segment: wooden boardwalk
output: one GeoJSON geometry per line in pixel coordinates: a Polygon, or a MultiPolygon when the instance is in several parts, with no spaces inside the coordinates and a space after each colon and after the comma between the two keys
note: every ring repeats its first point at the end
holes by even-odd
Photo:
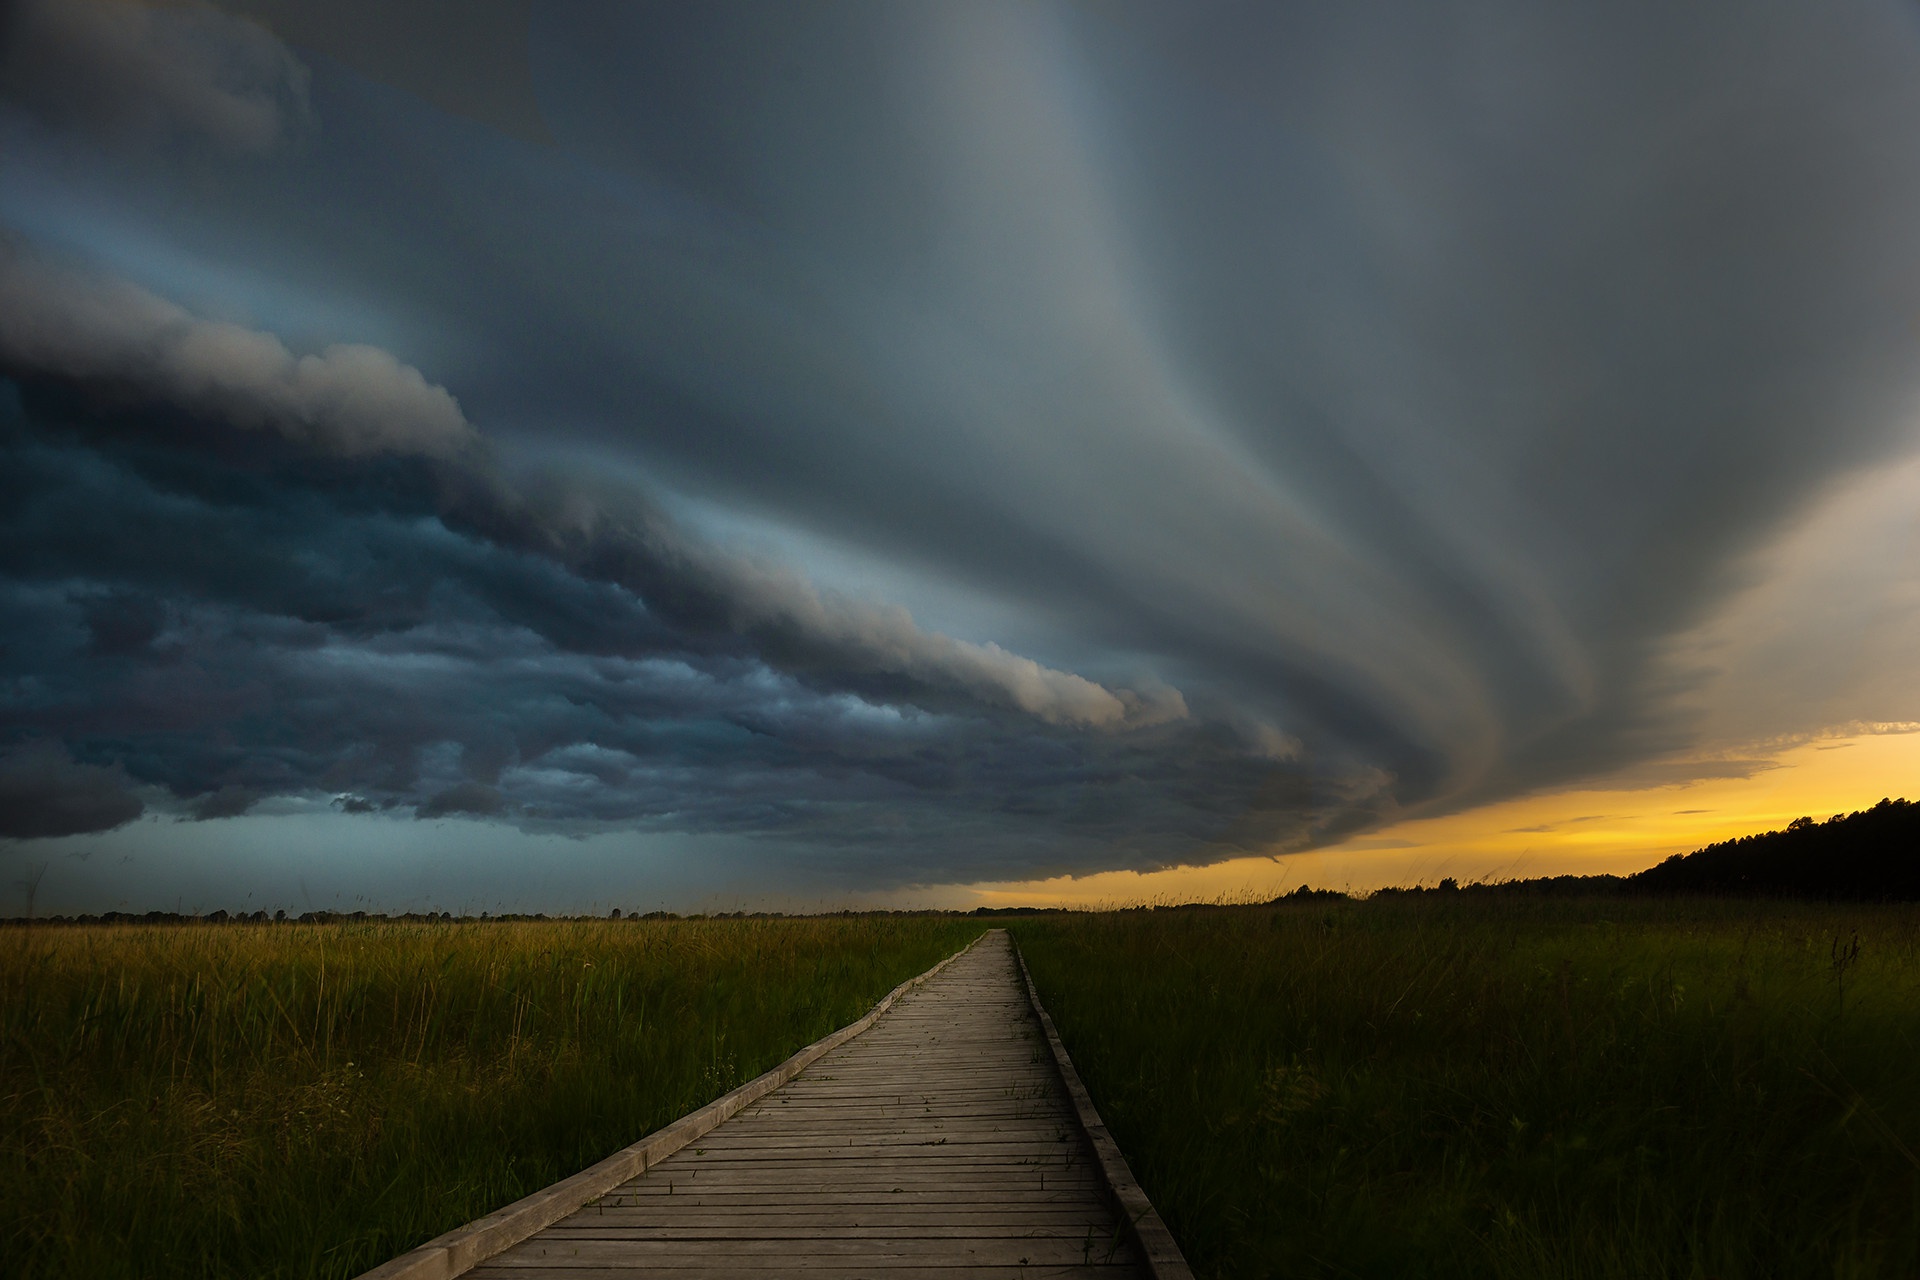
{"type": "Polygon", "coordinates": [[[819,1059],[797,1077],[642,1174],[465,1273],[490,1280],[607,1280],[617,1277],[830,1275],[836,1277],[1117,1277],[1145,1274],[1111,1206],[1099,1169],[1029,1000],[1007,935],[996,930],[896,1004],[868,1030],[819,1059]]]}

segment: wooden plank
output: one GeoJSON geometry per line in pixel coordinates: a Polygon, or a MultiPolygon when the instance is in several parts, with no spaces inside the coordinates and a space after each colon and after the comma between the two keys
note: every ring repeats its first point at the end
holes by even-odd
{"type": "Polygon", "coordinates": [[[1006,1142],[1053,1144],[1067,1141],[1078,1132],[1068,1117],[1046,1117],[1035,1130],[1020,1122],[943,1123],[931,1117],[919,1126],[896,1119],[836,1128],[820,1124],[766,1124],[749,1136],[711,1136],[698,1140],[704,1152],[765,1150],[812,1144],[822,1147],[910,1147],[942,1142],[954,1146],[1006,1142]]]}
{"type": "MultiPolygon", "coordinates": [[[[765,1197],[740,1195],[690,1195],[673,1197],[674,1209],[662,1204],[655,1212],[665,1220],[703,1220],[707,1214],[722,1215],[741,1221],[768,1214],[804,1212],[862,1214],[885,1214],[905,1208],[936,1208],[943,1212],[1011,1216],[1032,1206],[1046,1206],[1083,1216],[1089,1204],[1098,1205],[1099,1185],[1081,1184],[1030,1197],[994,1199],[971,1195],[958,1202],[950,1193],[933,1189],[893,1194],[882,1192],[838,1192],[768,1201],[765,1197]]],[[[572,1215],[547,1229],[566,1229],[572,1215]]]]}
{"type": "Polygon", "coordinates": [[[978,1160],[1044,1162],[1071,1162],[1077,1154],[1065,1137],[1025,1137],[1013,1134],[967,1141],[943,1134],[925,1133],[856,1140],[818,1134],[781,1143],[748,1143],[708,1146],[686,1163],[693,1170],[765,1163],[791,1165],[796,1162],[831,1164],[878,1162],[917,1166],[929,1160],[942,1163],[978,1160]]]}
{"type": "Polygon", "coordinates": [[[707,1157],[697,1163],[678,1164],[668,1176],[689,1181],[699,1176],[713,1180],[758,1174],[789,1178],[798,1177],[803,1167],[814,1170],[820,1177],[845,1178],[850,1171],[875,1177],[906,1175],[942,1176],[945,1172],[999,1171],[1068,1172],[1076,1168],[1076,1158],[1018,1150],[970,1155],[948,1150],[917,1158],[880,1154],[881,1148],[808,1148],[801,1151],[781,1151],[754,1153],[737,1158],[707,1157]]]}
{"type": "MultiPolygon", "coordinates": [[[[851,1110],[835,1120],[832,1111],[824,1109],[798,1113],[777,1111],[759,1113],[753,1126],[755,1134],[790,1133],[800,1136],[810,1132],[843,1134],[882,1133],[898,1130],[934,1130],[963,1133],[1024,1132],[1034,1125],[1078,1131],[1077,1121],[1065,1109],[1022,1113],[956,1114],[953,1109],[943,1108],[936,1112],[930,1104],[912,1109],[887,1112],[851,1110]]],[[[731,1141],[730,1131],[721,1130],[701,1140],[701,1146],[724,1140],[731,1141]]]]}
{"type": "Polygon", "coordinates": [[[1001,1104],[1045,1102],[1052,1106],[1058,1094],[1051,1082],[1042,1079],[1021,1088],[946,1087],[909,1090],[891,1087],[867,1088],[850,1085],[844,1089],[824,1090],[808,1093],[795,1101],[825,1105],[842,1100],[856,1104],[907,1106],[915,1104],[997,1103],[1001,1104]]]}
{"type": "Polygon", "coordinates": [[[1093,1218],[1083,1205],[1026,1206],[1010,1204],[933,1206],[903,1209],[888,1206],[835,1204],[823,1207],[736,1205],[724,1207],[692,1208],[676,1205],[650,1209],[626,1208],[572,1216],[546,1229],[553,1232],[600,1230],[603,1226],[678,1230],[730,1224],[769,1229],[808,1224],[843,1223],[848,1226],[941,1227],[976,1222],[1014,1227],[1072,1224],[1077,1230],[1093,1218]]]}
{"type": "Polygon", "coordinates": [[[945,1228],[977,1223],[1012,1230],[1071,1226],[1076,1232],[1104,1214],[1093,1214],[1083,1205],[1069,1204],[1038,1210],[1004,1204],[988,1207],[970,1205],[905,1211],[878,1205],[836,1205],[799,1209],[783,1207],[776,1211],[747,1206],[651,1212],[620,1209],[603,1215],[573,1216],[546,1229],[552,1232],[595,1232],[605,1229],[705,1230],[716,1226],[737,1225],[743,1228],[774,1230],[813,1224],[841,1223],[849,1227],[945,1228]]]}
{"type": "Polygon", "coordinates": [[[823,1119],[839,1109],[846,1123],[892,1119],[923,1123],[930,1119],[984,1119],[1023,1121],[1066,1118],[1077,1128],[1077,1117],[1051,1097],[1017,1097],[954,1093],[918,1094],[877,1098],[871,1093],[825,1098],[810,1098],[792,1110],[776,1109],[758,1113],[771,1123],[788,1117],[794,1123],[823,1119]]]}
{"type": "Polygon", "coordinates": [[[700,1151],[747,1150],[815,1141],[823,1145],[843,1146],[874,1142],[897,1144],[903,1137],[945,1137],[954,1142],[1058,1142],[1077,1132],[1077,1127],[1068,1116],[976,1119],[948,1117],[923,1113],[918,1117],[892,1117],[870,1120],[852,1120],[836,1125],[822,1118],[792,1119],[771,1116],[736,1132],[724,1129],[698,1140],[700,1151]]]}
{"type": "Polygon", "coordinates": [[[554,1226],[540,1233],[539,1239],[550,1244],[595,1241],[619,1244],[638,1241],[673,1242],[691,1247],[697,1245],[716,1252],[731,1252],[732,1242],[788,1242],[798,1248],[810,1241],[827,1238],[839,1241],[865,1242],[873,1246],[933,1241],[971,1246],[983,1240],[1054,1240],[1079,1245],[1090,1239],[1104,1249],[1124,1239],[1107,1223],[1089,1221],[1084,1217],[1052,1222],[1008,1222],[996,1220],[954,1220],[930,1224],[868,1221],[818,1214],[806,1220],[778,1224],[742,1223],[719,1219],[689,1226],[657,1226],[609,1227],[594,1231],[554,1226]]]}
{"type": "Polygon", "coordinates": [[[663,1256],[628,1262],[564,1260],[505,1266],[491,1260],[475,1272],[476,1280],[533,1280],[545,1276],[582,1280],[595,1276],[652,1277],[662,1274],[743,1274],[763,1278],[786,1270],[823,1272],[837,1276],[860,1274],[889,1277],[953,1274],[1020,1274],[1029,1280],[1036,1276],[1060,1274],[1096,1274],[1108,1280],[1139,1276],[1138,1261],[1129,1251],[1108,1255],[1101,1249],[1069,1262],[1019,1262],[1018,1255],[1006,1262],[934,1255],[816,1255],[808,1257],[782,1257],[779,1253],[756,1255],[663,1256]]]}
{"type": "Polygon", "coordinates": [[[945,1194],[950,1202],[982,1203],[986,1194],[1006,1189],[1010,1199],[1033,1201],[1044,1198],[1056,1203],[1060,1196],[1085,1195],[1098,1203],[1104,1183],[1092,1170],[1037,1176],[1027,1180],[997,1181],[977,1175],[962,1179],[934,1177],[912,1179],[898,1177],[824,1181],[804,1189],[793,1188],[793,1179],[737,1181],[722,1184],[677,1180],[659,1198],[715,1200],[723,1195],[765,1203],[804,1204],[825,1198],[875,1202],[899,1202],[922,1193],[945,1194]]]}
{"type": "MultiPolygon", "coordinates": [[[[737,1266],[762,1258],[777,1266],[838,1265],[851,1257],[865,1264],[943,1262],[948,1265],[1063,1265],[1084,1263],[1107,1251],[1105,1238],[1087,1241],[1046,1237],[1021,1239],[980,1236],[956,1239],[924,1239],[893,1236],[875,1240],[854,1239],[835,1233],[818,1233],[795,1239],[724,1239],[723,1250],[728,1263],[737,1266]]],[[[508,1274],[520,1266],[599,1266],[688,1261],[716,1254],[716,1240],[711,1237],[697,1240],[661,1240],[636,1233],[631,1239],[559,1237],[544,1231],[489,1261],[483,1270],[508,1274]]]]}
{"type": "MultiPolygon", "coordinates": [[[[1133,1263],[1093,1263],[1084,1267],[983,1267],[974,1264],[957,1267],[863,1267],[850,1262],[827,1268],[835,1280],[1033,1280],[1112,1280],[1133,1272],[1133,1263]]],[[[688,1267],[553,1267],[530,1267],[515,1271],[515,1280],[631,1280],[642,1275],[647,1280],[669,1280],[681,1276],[703,1280],[766,1280],[767,1274],[781,1274],[777,1264],[766,1267],[734,1267],[724,1259],[711,1259],[688,1267]]]]}
{"type": "MultiPolygon", "coordinates": [[[[693,1208],[705,1205],[797,1207],[849,1203],[870,1203],[878,1205],[913,1205],[922,1203],[983,1205],[1008,1204],[1056,1204],[1074,1201],[1088,1189],[1100,1186],[1090,1174],[1078,1177],[1049,1179],[1049,1187],[1012,1187],[977,1180],[967,1188],[963,1202],[955,1196],[956,1185],[944,1179],[930,1179],[918,1184],[890,1184],[886,1182],[867,1184],[837,1183],[832,1187],[796,1187],[790,1182],[771,1188],[696,1186],[690,1183],[638,1192],[600,1202],[612,1208],[668,1202],[693,1208]]],[[[597,1211],[598,1205],[580,1212],[597,1211]]]]}
{"type": "Polygon", "coordinates": [[[816,1178],[799,1178],[795,1166],[766,1165],[722,1171],[710,1170],[704,1175],[678,1167],[662,1170],[661,1180],[667,1184],[668,1194],[704,1189],[717,1190],[727,1187],[839,1187],[869,1184],[885,1189],[911,1184],[1004,1186],[1011,1189],[1071,1182],[1100,1182],[1096,1166],[1090,1159],[1074,1166],[1004,1165],[988,1162],[965,1168],[932,1165],[918,1166],[847,1165],[830,1173],[821,1170],[816,1178]]]}
{"type": "Polygon", "coordinates": [[[827,1146],[813,1143],[782,1147],[738,1150],[711,1149],[676,1166],[690,1177],[703,1173],[721,1174],[770,1167],[791,1171],[795,1165],[830,1167],[869,1167],[914,1170],[985,1162],[995,1168],[1008,1164],[1036,1167],[1069,1167],[1081,1153],[1061,1148],[1072,1145],[1056,1141],[977,1143],[960,1146],[931,1139],[913,1144],[827,1146]]]}
{"type": "Polygon", "coordinates": [[[1044,1182],[1054,1184],[1101,1180],[1094,1162],[1088,1160],[1070,1167],[1063,1165],[999,1165],[989,1162],[966,1168],[936,1165],[887,1167],[847,1165],[813,1178],[797,1178],[795,1166],[758,1166],[726,1170],[690,1171],[682,1166],[662,1170],[659,1181],[666,1183],[666,1194],[737,1187],[794,1187],[797,1193],[812,1187],[844,1187],[870,1183],[883,1189],[911,1184],[1004,1186],[1011,1191],[1036,1186],[1044,1182]]]}

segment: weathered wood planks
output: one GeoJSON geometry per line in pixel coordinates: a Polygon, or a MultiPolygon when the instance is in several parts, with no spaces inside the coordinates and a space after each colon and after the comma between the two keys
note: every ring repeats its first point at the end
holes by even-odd
{"type": "Polygon", "coordinates": [[[1113,1276],[1140,1274],[1137,1258],[1034,1013],[1006,935],[997,930],[895,1006],[866,1032],[824,1056],[789,1083],[639,1176],[474,1269],[475,1280],[591,1280],[595,1277],[796,1275],[968,1277],[1113,1276]]]}

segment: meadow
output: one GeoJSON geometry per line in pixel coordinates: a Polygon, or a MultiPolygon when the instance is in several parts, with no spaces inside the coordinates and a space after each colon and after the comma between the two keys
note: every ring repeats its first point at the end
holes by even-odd
{"type": "Polygon", "coordinates": [[[1201,1276],[1598,1278],[1893,1277],[1920,1273],[1920,908],[1710,901],[1501,899],[1462,891],[1254,908],[1157,910],[1018,921],[1013,931],[1088,1087],[1142,1182],[1201,1276]]]}
{"type": "Polygon", "coordinates": [[[983,926],[952,918],[854,917],[662,921],[261,924],[9,928],[0,932],[0,1255],[18,1277],[346,1277],[580,1169],[747,1080],[862,1012],[894,986],[966,944],[983,926]]]}

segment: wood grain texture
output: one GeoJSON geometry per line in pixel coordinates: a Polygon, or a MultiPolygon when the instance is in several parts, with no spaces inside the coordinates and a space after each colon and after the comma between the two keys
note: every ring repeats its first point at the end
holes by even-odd
{"type": "Polygon", "coordinates": [[[608,1280],[617,1277],[831,1274],[837,1277],[1111,1277],[1141,1274],[1139,1256],[1062,1080],[1005,932],[996,930],[896,1003],[862,1035],[838,1045],[788,1082],[677,1151],[472,1269],[475,1280],[608,1280]]]}

